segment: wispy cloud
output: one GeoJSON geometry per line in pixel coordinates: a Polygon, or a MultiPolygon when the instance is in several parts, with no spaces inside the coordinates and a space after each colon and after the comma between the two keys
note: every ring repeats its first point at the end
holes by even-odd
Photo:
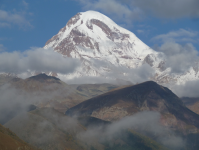
{"type": "Polygon", "coordinates": [[[4,22],[0,22],[0,28],[9,27],[10,27],[12,26],[8,23],[4,22]]]}
{"type": "Polygon", "coordinates": [[[138,20],[141,19],[142,12],[139,8],[135,7],[134,8],[128,7],[130,6],[126,4],[121,2],[122,1],[110,0],[96,0],[98,1],[90,0],[82,0],[78,1],[83,5],[83,8],[87,10],[90,9],[100,11],[109,15],[112,15],[113,18],[119,21],[121,21],[121,20],[127,24],[127,25],[132,24],[130,23],[134,20],[138,20]]]}
{"type": "Polygon", "coordinates": [[[29,5],[25,0],[22,0],[22,4],[26,10],[27,8],[28,10],[29,5]]]}
{"type": "Polygon", "coordinates": [[[29,21],[25,18],[25,13],[18,13],[16,12],[12,13],[4,10],[0,10],[0,27],[8,27],[13,25],[17,25],[21,27],[23,26],[27,26],[31,27],[31,25],[29,21]]]}
{"type": "Polygon", "coordinates": [[[162,18],[179,18],[188,17],[195,18],[199,18],[199,8],[198,10],[199,5],[199,1],[197,0],[174,0],[176,1],[170,0],[131,0],[123,0],[124,3],[128,3],[131,5],[136,6],[139,8],[147,15],[152,14],[150,15],[156,16],[162,18]]]}
{"type": "Polygon", "coordinates": [[[6,49],[3,44],[0,44],[0,52],[5,50],[6,49]]]}
{"type": "Polygon", "coordinates": [[[160,46],[156,46],[153,48],[157,51],[162,52],[165,54],[166,59],[166,66],[171,68],[172,72],[177,73],[183,73],[187,71],[193,66],[196,61],[199,61],[198,54],[199,54],[197,50],[194,46],[193,43],[195,43],[198,41],[196,40],[199,34],[197,31],[188,30],[182,29],[180,29],[176,31],[170,31],[169,33],[158,35],[152,38],[151,41],[158,43],[160,43],[160,46]]]}
{"type": "Polygon", "coordinates": [[[21,5],[20,9],[12,8],[14,9],[8,9],[8,10],[4,8],[5,9],[1,9],[0,7],[0,28],[4,28],[8,27],[17,26],[24,29],[24,28],[28,28],[33,27],[31,23],[30,24],[30,19],[27,17],[29,16],[33,13],[29,12],[28,13],[29,4],[25,1],[27,0],[20,0],[19,3],[20,7],[21,5]]]}
{"type": "Polygon", "coordinates": [[[144,33],[144,30],[139,30],[141,29],[137,30],[137,33],[141,34],[144,33]]]}
{"type": "Polygon", "coordinates": [[[171,73],[184,73],[186,72],[193,66],[196,61],[199,61],[198,54],[199,54],[198,52],[193,45],[189,43],[182,45],[175,42],[164,42],[160,47],[156,47],[155,49],[160,52],[163,52],[165,55],[166,59],[166,67],[172,68],[171,69],[171,73]]]}
{"type": "Polygon", "coordinates": [[[180,29],[176,31],[170,31],[169,33],[165,34],[158,35],[153,38],[152,37],[152,41],[170,42],[197,42],[197,40],[196,40],[199,34],[198,31],[188,30],[182,29],[180,29]]]}
{"type": "Polygon", "coordinates": [[[133,23],[131,22],[135,21],[140,20],[146,17],[147,16],[152,16],[160,18],[176,19],[181,18],[199,18],[199,1],[197,0],[174,0],[176,1],[170,0],[165,1],[163,0],[111,0],[79,0],[80,4],[84,7],[82,8],[87,10],[90,9],[94,10],[101,11],[106,14],[111,15],[113,16],[111,17],[118,16],[113,19],[115,19],[124,22],[127,24],[133,23]]]}
{"type": "Polygon", "coordinates": [[[199,80],[194,80],[196,81],[187,81],[185,84],[181,85],[168,85],[173,92],[180,97],[199,97],[199,91],[198,93],[199,85],[199,80]]]}

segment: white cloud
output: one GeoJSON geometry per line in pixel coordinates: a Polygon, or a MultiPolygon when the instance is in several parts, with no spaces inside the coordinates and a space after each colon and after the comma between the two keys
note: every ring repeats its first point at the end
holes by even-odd
{"type": "Polygon", "coordinates": [[[90,0],[80,0],[80,3],[83,5],[84,9],[89,9],[101,11],[107,14],[112,15],[113,18],[120,21],[121,20],[126,23],[129,24],[133,21],[131,20],[137,20],[141,19],[140,15],[141,17],[142,12],[139,8],[135,7],[136,8],[131,8],[127,5],[119,1],[113,0],[96,0],[98,1],[90,0]]]}
{"type": "Polygon", "coordinates": [[[183,73],[187,71],[195,62],[199,60],[198,56],[198,52],[193,45],[189,43],[184,45],[179,44],[175,42],[164,42],[160,47],[156,47],[156,50],[164,53],[166,58],[166,66],[171,68],[173,73],[183,73]]]}
{"type": "Polygon", "coordinates": [[[199,85],[199,80],[194,80],[196,81],[187,81],[185,84],[181,85],[169,85],[170,89],[177,95],[180,97],[199,97],[199,91],[198,93],[199,85]]]}
{"type": "Polygon", "coordinates": [[[79,0],[78,2],[82,4],[84,9],[89,9],[101,11],[104,13],[111,15],[116,19],[127,23],[128,24],[136,20],[139,20],[144,18],[145,17],[150,15],[155,16],[161,18],[168,18],[172,19],[189,17],[194,18],[199,18],[199,1],[197,0],[165,0],[115,0],[79,0]]]}
{"type": "Polygon", "coordinates": [[[199,1],[197,0],[158,0],[123,0],[124,3],[128,3],[132,5],[136,6],[142,10],[146,14],[151,14],[158,17],[171,18],[175,18],[190,17],[194,17],[199,18],[199,8],[198,10],[199,5],[199,1]]]}
{"type": "Polygon", "coordinates": [[[136,31],[140,34],[144,33],[144,30],[140,30],[140,29],[136,31]]]}
{"type": "Polygon", "coordinates": [[[24,9],[28,9],[29,5],[25,0],[22,0],[22,5],[26,8],[24,9]]]}
{"type": "Polygon", "coordinates": [[[9,27],[11,26],[9,23],[1,22],[0,23],[0,28],[9,27]]]}
{"type": "Polygon", "coordinates": [[[0,27],[7,27],[12,25],[25,26],[31,26],[30,22],[25,18],[25,14],[23,13],[15,13],[17,12],[13,13],[7,11],[1,10],[0,11],[0,27]]]}
{"type": "Polygon", "coordinates": [[[0,52],[5,50],[6,49],[3,44],[0,44],[0,52]]]}
{"type": "Polygon", "coordinates": [[[172,69],[172,73],[183,73],[187,71],[191,68],[196,61],[199,61],[198,52],[192,43],[198,42],[196,40],[199,34],[197,31],[188,30],[182,29],[180,29],[176,31],[171,31],[171,32],[153,37],[151,41],[156,42],[156,43],[159,42],[162,44],[153,48],[156,50],[164,53],[166,58],[166,67],[170,67],[172,69]]]}
{"type": "Polygon", "coordinates": [[[176,136],[174,132],[171,130],[162,126],[160,123],[160,117],[161,117],[160,113],[151,111],[145,111],[134,114],[135,115],[125,117],[118,121],[116,121],[112,123],[102,130],[101,128],[89,128],[85,131],[84,132],[80,132],[78,136],[81,140],[85,142],[89,141],[94,142],[97,138],[104,137],[100,140],[103,142],[104,141],[111,143],[112,139],[115,139],[116,137],[120,137],[123,135],[124,137],[124,133],[123,131],[130,129],[132,129],[137,132],[146,135],[153,137],[155,140],[168,147],[172,149],[179,149],[185,146],[185,142],[180,136],[176,136]]]}
{"type": "Polygon", "coordinates": [[[53,51],[53,49],[46,49],[48,50],[41,48],[31,48],[33,49],[22,52],[16,52],[18,51],[10,52],[4,52],[0,53],[0,72],[13,73],[19,74],[22,73],[29,71],[44,72],[51,72],[61,73],[65,74],[73,72],[79,64],[79,60],[70,58],[65,58],[60,54],[56,52],[53,51]]]}
{"type": "Polygon", "coordinates": [[[0,37],[0,41],[4,40],[8,40],[8,38],[4,37],[0,37]]]}
{"type": "Polygon", "coordinates": [[[150,76],[151,78],[154,74],[155,73],[153,69],[147,64],[145,64],[137,68],[127,68],[124,66],[114,66],[109,64],[105,62],[102,62],[96,61],[95,67],[105,66],[109,66],[109,69],[112,71],[108,73],[104,73],[101,77],[88,76],[84,76],[68,80],[63,77],[60,76],[60,79],[70,84],[84,84],[89,83],[93,84],[100,83],[107,83],[123,85],[140,83],[146,81],[150,80],[150,76]],[[106,64],[107,65],[102,65],[102,64],[106,64]],[[123,74],[124,72],[125,74],[125,75],[123,74]]]}
{"type": "Polygon", "coordinates": [[[176,31],[172,31],[166,34],[162,34],[154,37],[153,39],[152,37],[152,41],[170,42],[172,41],[181,42],[196,42],[196,38],[198,35],[198,31],[187,30],[183,29],[180,29],[176,31]]]}

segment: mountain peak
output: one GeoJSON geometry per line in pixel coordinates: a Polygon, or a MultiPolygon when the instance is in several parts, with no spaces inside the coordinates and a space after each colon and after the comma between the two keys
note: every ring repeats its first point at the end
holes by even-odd
{"type": "Polygon", "coordinates": [[[35,76],[29,77],[28,80],[32,80],[43,81],[51,79],[54,80],[59,81],[61,80],[55,77],[46,75],[45,73],[40,73],[42,74],[39,74],[35,76]]]}
{"type": "Polygon", "coordinates": [[[109,23],[107,24],[112,24],[116,26],[118,26],[115,22],[108,17],[101,13],[96,11],[89,10],[89,11],[78,13],[79,16],[80,14],[80,19],[84,20],[85,21],[92,20],[93,19],[97,19],[103,22],[106,22],[106,24],[109,23]]]}
{"type": "MultiPolygon", "coordinates": [[[[129,75],[132,68],[137,68],[145,64],[150,65],[155,71],[154,76],[148,78],[152,79],[157,82],[162,84],[167,83],[183,83],[188,80],[198,79],[199,75],[198,76],[199,71],[196,67],[191,70],[183,75],[173,74],[171,76],[171,68],[167,68],[165,59],[164,54],[155,51],[142,42],[135,34],[121,27],[108,17],[104,15],[99,12],[93,11],[87,11],[78,13],[74,16],[67,22],[66,26],[61,29],[56,35],[46,42],[45,49],[49,48],[53,48],[57,52],[67,57],[70,57],[78,59],[82,62],[80,67],[77,68],[74,73],[64,75],[66,79],[72,79],[84,76],[101,77],[107,77],[107,73],[115,74],[113,67],[114,68],[120,67],[129,68],[125,72],[121,71],[117,72],[121,75],[119,79],[125,78],[127,80],[131,81],[131,78],[127,79],[125,75],[129,75]],[[103,66],[97,62],[102,62],[103,66]]],[[[63,75],[58,74],[58,77],[63,77],[63,75]]],[[[110,77],[115,79],[116,77],[110,77]]]]}
{"type": "Polygon", "coordinates": [[[66,76],[66,78],[73,78],[83,76],[104,76],[107,72],[111,72],[110,66],[124,66],[128,68],[135,68],[143,64],[145,57],[150,54],[156,54],[156,52],[146,45],[131,32],[123,28],[118,25],[108,17],[98,12],[94,11],[87,11],[85,12],[78,13],[74,16],[67,22],[66,26],[61,29],[58,34],[54,36],[48,41],[44,47],[45,49],[50,48],[54,48],[55,51],[69,57],[80,59],[82,62],[82,66],[77,69],[74,73],[66,76]],[[106,65],[98,67],[94,66],[96,61],[104,62],[106,65]]]}
{"type": "Polygon", "coordinates": [[[143,84],[153,86],[159,86],[156,82],[152,81],[147,81],[140,84],[143,84]]]}

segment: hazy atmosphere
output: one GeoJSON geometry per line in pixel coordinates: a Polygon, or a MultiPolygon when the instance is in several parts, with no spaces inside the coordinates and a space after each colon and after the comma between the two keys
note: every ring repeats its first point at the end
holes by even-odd
{"type": "Polygon", "coordinates": [[[132,149],[143,150],[199,150],[199,145],[199,26],[199,0],[193,0],[59,0],[42,0],[38,1],[24,0],[0,0],[0,150],[7,150],[23,149],[28,150],[81,150],[128,150],[132,149]]]}

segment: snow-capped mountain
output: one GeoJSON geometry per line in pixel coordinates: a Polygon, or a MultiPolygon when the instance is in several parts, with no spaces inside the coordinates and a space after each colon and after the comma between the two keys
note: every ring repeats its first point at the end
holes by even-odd
{"type": "MultiPolygon", "coordinates": [[[[186,80],[190,80],[197,79],[199,75],[197,67],[190,69],[190,71],[182,75],[170,75],[170,68],[165,68],[165,61],[164,56],[160,53],[155,51],[142,42],[135,34],[119,26],[108,17],[98,12],[94,11],[86,11],[88,12],[78,13],[68,21],[65,27],[60,30],[57,35],[53,36],[50,40],[48,40],[44,47],[45,49],[50,48],[54,48],[55,51],[67,57],[77,58],[81,60],[82,64],[75,72],[69,75],[64,76],[69,79],[76,77],[85,76],[103,76],[107,73],[112,72],[114,67],[125,67],[130,69],[139,67],[145,63],[149,64],[156,72],[152,79],[160,83],[177,82],[181,82],[186,80]]],[[[128,72],[119,72],[124,75],[128,72]]]]}

